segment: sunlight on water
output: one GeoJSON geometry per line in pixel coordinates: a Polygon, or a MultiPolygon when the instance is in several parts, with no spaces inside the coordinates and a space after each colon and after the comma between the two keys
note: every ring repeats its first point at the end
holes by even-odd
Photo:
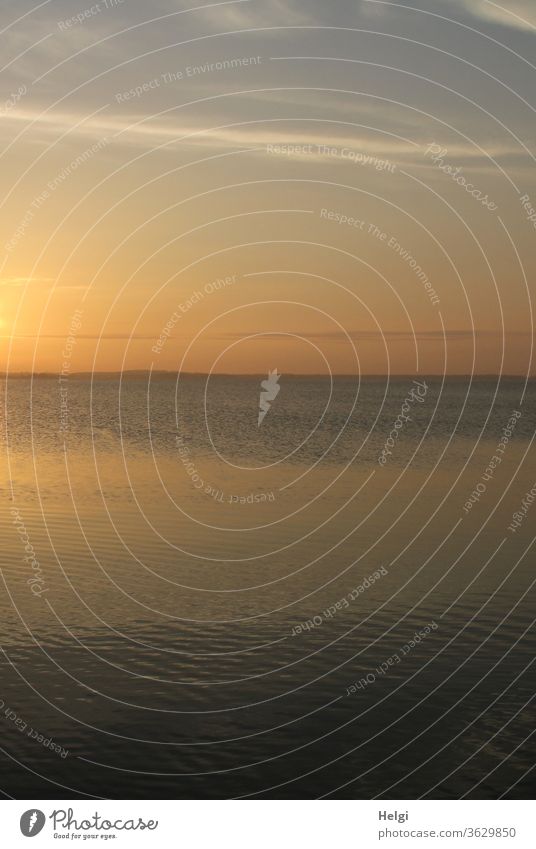
{"type": "MultiPolygon", "coordinates": [[[[120,390],[111,382],[71,381],[69,427],[61,434],[58,424],[58,389],[54,380],[34,380],[32,418],[28,417],[30,381],[12,380],[7,385],[9,464],[3,467],[13,499],[1,522],[4,545],[2,611],[4,701],[43,728],[72,754],[109,766],[89,765],[81,792],[110,794],[131,766],[142,771],[129,779],[129,794],[140,794],[149,751],[155,794],[174,794],[183,779],[200,795],[243,795],[281,784],[291,796],[296,775],[327,766],[298,785],[316,794],[333,779],[337,756],[352,741],[364,775],[359,792],[374,794],[398,779],[393,757],[409,727],[418,738],[401,758],[418,764],[444,740],[452,740],[449,759],[474,749],[517,710],[517,719],[500,738],[501,748],[517,745],[528,719],[523,705],[530,693],[524,669],[533,657],[534,641],[526,632],[531,623],[531,574],[523,529],[514,535],[506,529],[523,493],[534,485],[525,457],[536,422],[527,401],[503,460],[488,478],[485,491],[469,501],[520,398],[521,384],[505,383],[491,409],[495,384],[430,383],[425,404],[416,405],[386,464],[378,460],[412,381],[363,382],[353,409],[356,386],[352,381],[336,380],[331,408],[314,431],[329,388],[324,380],[282,378],[280,395],[259,429],[257,420],[258,380],[220,378],[207,398],[205,426],[204,380],[190,378],[177,392],[174,381],[126,381],[120,390]],[[226,776],[218,785],[191,776],[215,771],[226,776]],[[412,648],[409,641],[427,625],[430,632],[412,648]],[[32,690],[20,691],[20,677],[31,680],[32,690]],[[21,546],[21,527],[32,548],[21,546]]],[[[23,754],[36,770],[62,782],[69,764],[29,745],[23,754]]],[[[499,754],[487,746],[464,775],[467,783],[499,754]]],[[[418,768],[399,788],[400,795],[426,792],[418,768]]],[[[456,796],[460,787],[443,778],[441,755],[433,764],[444,796],[456,796]]],[[[511,776],[527,767],[521,750],[503,767],[511,776]]],[[[356,773],[352,757],[341,768],[340,782],[356,773]]]]}

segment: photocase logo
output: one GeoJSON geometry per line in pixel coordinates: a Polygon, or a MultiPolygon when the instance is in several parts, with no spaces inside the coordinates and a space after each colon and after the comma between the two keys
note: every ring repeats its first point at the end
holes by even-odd
{"type": "Polygon", "coordinates": [[[46,818],[43,812],[37,809],[32,809],[27,811],[21,816],[20,823],[20,828],[23,835],[27,837],[33,837],[40,833],[44,826],[46,821],[46,818]]]}
{"type": "Polygon", "coordinates": [[[271,407],[271,402],[273,402],[279,393],[280,389],[279,382],[278,382],[281,376],[276,369],[268,373],[268,378],[260,383],[262,390],[260,395],[258,424],[259,428],[271,407]]]}

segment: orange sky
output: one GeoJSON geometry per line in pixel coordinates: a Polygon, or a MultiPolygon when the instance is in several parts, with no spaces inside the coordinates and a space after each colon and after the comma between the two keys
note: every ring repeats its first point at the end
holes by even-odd
{"type": "MultiPolygon", "coordinates": [[[[296,28],[281,41],[272,31],[251,32],[246,14],[222,10],[201,39],[193,16],[181,18],[186,43],[177,46],[166,25],[155,23],[121,36],[126,10],[112,9],[90,21],[61,28],[61,6],[41,13],[52,37],[36,47],[39,29],[33,17],[8,36],[9,91],[20,93],[3,108],[1,136],[0,370],[29,371],[155,369],[264,373],[275,367],[284,372],[403,373],[532,372],[531,298],[535,274],[534,227],[529,219],[536,192],[529,117],[521,100],[526,82],[522,61],[512,59],[517,101],[489,80],[499,59],[479,45],[472,60],[488,72],[471,71],[463,57],[438,58],[439,44],[419,52],[393,20],[395,42],[356,31],[370,24],[364,17],[353,35],[296,28]]],[[[478,3],[471,8],[459,0],[459,16],[482,14],[481,23],[522,49],[529,35],[506,19],[487,20],[478,3]]],[[[142,7],[132,3],[128,16],[142,14],[142,7]]]]}

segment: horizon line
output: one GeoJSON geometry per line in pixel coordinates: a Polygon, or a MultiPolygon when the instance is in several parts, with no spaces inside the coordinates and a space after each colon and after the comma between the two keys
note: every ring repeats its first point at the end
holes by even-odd
{"type": "MultiPolygon", "coordinates": [[[[66,380],[79,377],[104,376],[108,377],[135,376],[153,376],[214,377],[265,377],[267,372],[212,372],[196,371],[181,372],[174,370],[129,369],[121,371],[114,370],[108,371],[78,371],[65,375],[60,372],[46,371],[0,371],[0,378],[53,378],[66,380]]],[[[313,372],[287,372],[284,376],[291,377],[318,378],[388,378],[413,378],[417,377],[438,379],[459,378],[485,378],[492,379],[496,378],[521,379],[531,380],[536,379],[536,374],[515,373],[479,372],[469,373],[465,372],[439,373],[402,372],[398,373],[376,372],[364,373],[357,375],[351,372],[339,372],[330,374],[313,372]]]]}

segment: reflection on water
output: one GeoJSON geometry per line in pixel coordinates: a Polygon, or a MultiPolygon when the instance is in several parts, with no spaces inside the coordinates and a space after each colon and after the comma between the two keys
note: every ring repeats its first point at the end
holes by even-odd
{"type": "Polygon", "coordinates": [[[414,405],[383,467],[377,461],[413,381],[287,378],[283,374],[278,398],[258,427],[259,378],[184,378],[180,380],[68,381],[68,432],[60,432],[60,395],[55,380],[11,380],[3,390],[9,455],[3,450],[1,645],[2,787],[15,797],[57,797],[62,787],[78,795],[114,797],[345,796],[522,797],[530,795],[533,660],[532,515],[513,535],[506,527],[534,482],[535,386],[516,382],[428,381],[425,403],[414,405]],[[482,480],[514,409],[522,412],[491,475],[482,480]],[[43,745],[21,728],[25,723],[52,743],[43,745]],[[417,642],[411,638],[431,622],[438,625],[417,642]],[[469,511],[463,508],[474,491],[479,493],[469,511]],[[63,758],[52,748],[55,743],[70,753],[63,758]]]}

